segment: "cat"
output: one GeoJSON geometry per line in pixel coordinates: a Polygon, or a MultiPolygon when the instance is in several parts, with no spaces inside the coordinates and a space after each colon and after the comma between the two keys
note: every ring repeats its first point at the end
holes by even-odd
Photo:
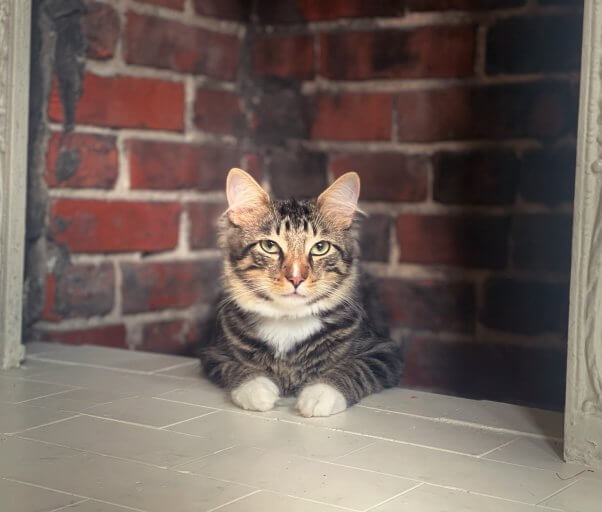
{"type": "Polygon", "coordinates": [[[357,208],[360,186],[359,176],[352,172],[342,175],[315,200],[273,200],[245,170],[230,169],[226,183],[228,209],[222,217],[219,230],[219,245],[224,254],[223,291],[212,321],[212,331],[200,349],[201,363],[205,374],[214,383],[229,390],[232,401],[243,409],[261,411],[271,410],[280,397],[295,395],[297,411],[304,417],[327,416],[341,412],[367,395],[399,384],[402,371],[402,358],[399,345],[388,337],[388,329],[374,295],[374,286],[360,270],[357,208]]]}

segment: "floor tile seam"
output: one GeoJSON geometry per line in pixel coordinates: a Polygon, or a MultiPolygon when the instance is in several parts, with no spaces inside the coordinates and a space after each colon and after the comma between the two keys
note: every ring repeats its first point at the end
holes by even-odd
{"type": "Polygon", "coordinates": [[[238,445],[230,445],[215,451],[211,453],[205,454],[187,461],[181,462],[171,466],[167,469],[176,471],[180,473],[187,474],[192,472],[187,471],[183,471],[178,468],[185,466],[189,464],[193,464],[207,458],[235,448],[238,445]]]}
{"type": "Polygon", "coordinates": [[[538,505],[542,505],[547,501],[561,493],[580,482],[584,479],[580,478],[577,478],[572,482],[569,483],[553,493],[546,497],[540,500],[537,504],[538,505]]]}
{"type": "Polygon", "coordinates": [[[43,362],[51,363],[59,365],[80,367],[87,368],[103,369],[105,370],[114,371],[117,373],[123,373],[133,375],[152,375],[152,372],[148,371],[136,370],[109,366],[90,363],[77,362],[71,361],[58,360],[43,358],[38,358],[32,355],[31,359],[36,361],[43,362]]]}
{"type": "Polygon", "coordinates": [[[77,501],[73,503],[58,507],[51,510],[45,511],[43,512],[64,512],[75,506],[91,501],[89,499],[85,498],[84,499],[77,501]]]}
{"type": "MultiPolygon", "coordinates": [[[[188,366],[198,365],[199,361],[198,360],[190,359],[190,360],[180,363],[169,366],[154,370],[151,373],[151,375],[158,374],[176,369],[182,368],[188,366]]],[[[174,376],[168,375],[165,376],[172,377],[174,376]]]]}
{"type": "Polygon", "coordinates": [[[417,489],[425,485],[422,481],[416,485],[406,490],[391,497],[376,504],[365,509],[364,510],[363,512],[368,512],[377,508],[378,507],[383,505],[397,498],[406,494],[408,494],[417,489]]]}
{"type": "Polygon", "coordinates": [[[356,448],[344,454],[335,457],[330,459],[329,460],[334,462],[342,458],[356,453],[364,449],[366,449],[372,446],[378,442],[379,441],[372,441],[366,445],[356,448]]]}
{"type": "Polygon", "coordinates": [[[263,492],[285,496],[291,498],[298,499],[298,500],[336,508],[339,509],[352,512],[361,512],[361,510],[334,504],[324,501],[314,499],[281,492],[267,489],[261,489],[263,492]]]}
{"type": "MultiPolygon", "coordinates": [[[[78,413],[77,413],[70,416],[41,424],[25,428],[17,431],[11,432],[5,432],[4,435],[18,436],[22,433],[26,432],[40,428],[52,425],[73,419],[82,416],[78,413]]],[[[56,412],[62,412],[61,410],[56,412]]]]}
{"type": "MultiPolygon", "coordinates": [[[[483,459],[488,455],[509,445],[520,439],[520,437],[516,437],[492,449],[486,451],[478,455],[477,458],[482,459],[483,459]]],[[[491,459],[484,459],[487,460],[493,460],[491,459]]]]}
{"type": "MultiPolygon", "coordinates": [[[[113,404],[123,400],[128,400],[142,398],[144,397],[141,395],[134,395],[130,396],[125,396],[121,398],[93,404],[84,408],[77,412],[82,412],[87,411],[96,407],[104,406],[113,404]]],[[[86,389],[88,388],[83,388],[86,389]]]]}
{"type": "MultiPolygon", "coordinates": [[[[103,421],[107,421],[115,423],[119,423],[131,426],[157,431],[169,432],[198,438],[202,438],[207,439],[206,437],[187,433],[174,430],[167,430],[162,427],[157,427],[157,426],[123,420],[102,416],[92,414],[89,412],[83,411],[78,415],[103,421]]],[[[213,413],[215,411],[211,411],[209,414],[213,413]]]]}
{"type": "MultiPolygon", "coordinates": [[[[78,388],[63,390],[47,394],[24,400],[17,402],[13,402],[14,404],[19,405],[26,405],[30,402],[37,400],[39,400],[56,396],[74,391],[78,391],[85,388],[78,387],[78,388]]],[[[42,407],[44,406],[39,406],[42,407]]]]}
{"type": "MultiPolygon", "coordinates": [[[[166,430],[170,429],[175,426],[202,418],[211,415],[218,413],[220,411],[214,410],[212,410],[200,415],[183,420],[159,427],[158,426],[159,430],[166,430]]],[[[180,432],[177,430],[168,430],[174,432],[180,432]]],[[[203,406],[198,406],[201,407],[203,406]]]]}
{"type": "Polygon", "coordinates": [[[261,489],[258,489],[242,496],[229,501],[216,507],[210,509],[205,512],[214,512],[219,510],[227,506],[242,500],[253,495],[261,492],[261,489]]]}

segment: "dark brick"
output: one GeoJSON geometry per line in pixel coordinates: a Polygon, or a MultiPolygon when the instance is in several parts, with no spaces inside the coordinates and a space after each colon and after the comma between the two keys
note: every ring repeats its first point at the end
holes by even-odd
{"type": "Polygon", "coordinates": [[[362,260],[367,261],[376,261],[387,262],[389,259],[390,245],[390,228],[393,220],[388,216],[376,214],[369,216],[362,221],[360,244],[361,248],[362,260]]]}
{"type": "Polygon", "coordinates": [[[348,171],[355,171],[360,175],[361,183],[360,200],[417,202],[425,200],[427,195],[427,176],[429,163],[426,157],[418,155],[409,155],[397,153],[378,152],[380,153],[366,153],[338,155],[331,156],[330,169],[336,178],[348,171]]]}
{"type": "Polygon", "coordinates": [[[245,0],[194,0],[194,8],[196,13],[202,16],[210,17],[234,21],[247,21],[249,17],[249,3],[245,0]]]}
{"type": "Polygon", "coordinates": [[[566,352],[562,350],[501,344],[443,341],[428,336],[410,336],[405,341],[404,359],[405,363],[403,385],[483,400],[510,402],[545,408],[563,410],[566,367],[566,352]]]}
{"type": "Polygon", "coordinates": [[[472,87],[456,87],[402,92],[397,101],[399,140],[416,142],[467,139],[495,139],[525,137],[555,137],[574,132],[576,125],[576,111],[575,90],[567,83],[552,81],[472,87]]]}
{"type": "Polygon", "coordinates": [[[573,198],[576,167],[576,156],[574,146],[565,148],[546,148],[527,151],[522,160],[519,190],[520,195],[525,201],[553,205],[564,202],[572,202],[573,198]]]}
{"type": "Polygon", "coordinates": [[[475,290],[473,284],[462,282],[453,282],[395,279],[381,279],[379,286],[393,326],[442,331],[452,331],[468,333],[473,332],[475,321],[475,290]]]}
{"type": "Polygon", "coordinates": [[[487,32],[486,72],[490,74],[509,73],[530,73],[578,71],[580,66],[582,17],[580,13],[572,14],[563,13],[558,15],[550,16],[518,17],[499,19],[487,32]]]}
{"type": "Polygon", "coordinates": [[[509,223],[508,218],[498,216],[456,215],[426,215],[404,214],[397,217],[397,237],[400,247],[399,262],[431,263],[492,268],[503,268],[506,263],[507,243],[509,223]]]}
{"type": "Polygon", "coordinates": [[[493,329],[527,335],[535,335],[550,332],[566,333],[568,318],[568,302],[569,294],[568,285],[561,283],[545,283],[532,280],[522,281],[500,278],[492,278],[485,283],[484,294],[485,300],[484,309],[480,314],[480,318],[484,325],[493,329]]]}
{"type": "Polygon", "coordinates": [[[520,161],[512,151],[500,149],[463,152],[440,152],[434,155],[433,160],[434,181],[433,190],[433,196],[435,201],[448,204],[482,204],[501,205],[512,204],[515,198],[520,167],[520,161]]]}
{"type": "Polygon", "coordinates": [[[175,248],[178,241],[180,205],[175,203],[153,202],[115,201],[85,199],[64,199],[56,198],[51,207],[49,231],[54,241],[66,245],[71,251],[89,253],[89,252],[160,251],[175,248]]]}
{"type": "Polygon", "coordinates": [[[136,350],[164,353],[173,354],[185,354],[191,345],[199,341],[199,333],[197,328],[192,322],[185,320],[167,320],[145,324],[143,328],[142,339],[141,345],[136,346],[136,350]]]}
{"type": "Polygon", "coordinates": [[[124,313],[135,313],[173,308],[185,308],[200,302],[209,302],[214,298],[217,287],[220,263],[214,260],[195,261],[134,263],[122,263],[123,284],[122,288],[124,313]]]}
{"type": "Polygon", "coordinates": [[[199,88],[196,93],[194,108],[194,121],[197,128],[204,131],[221,134],[235,134],[241,132],[244,122],[239,103],[239,98],[234,92],[213,89],[199,88]]]}
{"type": "Polygon", "coordinates": [[[372,32],[339,32],[324,34],[320,36],[320,74],[330,79],[349,80],[356,80],[382,78],[461,77],[473,75],[475,44],[475,27],[471,25],[445,26],[420,27],[412,30],[383,30],[372,32]]]}
{"type": "MultiPolygon", "coordinates": [[[[184,130],[184,89],[183,84],[170,81],[122,76],[101,76],[86,72],[83,82],[83,94],[76,106],[75,121],[80,124],[120,128],[132,128],[178,131],[184,130]]],[[[64,114],[58,88],[55,81],[49,103],[48,114],[51,121],[64,122],[64,114]]]]}
{"type": "Polygon", "coordinates": [[[255,74],[259,76],[269,76],[282,78],[311,79],[314,74],[314,63],[313,40],[312,36],[302,35],[262,35],[255,38],[252,43],[252,63],[255,74]]]}
{"type": "Polygon", "coordinates": [[[263,23],[295,23],[307,21],[333,20],[343,18],[397,17],[404,14],[406,0],[377,0],[373,1],[359,0],[302,0],[283,1],[279,0],[258,0],[255,4],[255,13],[259,21],[263,23]]]}
{"type": "Polygon", "coordinates": [[[486,10],[498,8],[506,8],[517,7],[525,4],[527,0],[407,0],[408,9],[416,11],[453,10],[486,10]]]}
{"type": "Polygon", "coordinates": [[[310,137],[314,139],[347,140],[389,140],[391,136],[391,122],[392,98],[389,94],[379,93],[359,93],[345,92],[337,94],[321,94],[316,96],[313,101],[311,130],[310,137]]]}
{"type": "Polygon", "coordinates": [[[88,58],[100,60],[110,59],[114,56],[116,47],[120,32],[120,22],[118,13],[109,5],[89,0],[86,4],[86,12],[82,19],[82,31],[87,43],[86,54],[88,58]]]}
{"type": "Polygon", "coordinates": [[[199,249],[216,248],[217,236],[216,229],[218,218],[227,210],[227,205],[222,203],[191,203],[187,205],[190,221],[190,244],[193,249],[199,249]]]}
{"type": "MultiPolygon", "coordinates": [[[[214,144],[189,144],[174,142],[165,142],[138,140],[129,140],[126,144],[130,161],[130,186],[135,189],[154,189],[161,190],[194,189],[203,191],[218,190],[224,190],[226,175],[230,168],[240,166],[242,154],[236,147],[214,144]]],[[[250,171],[257,179],[261,179],[261,173],[254,171],[250,171]]]]}
{"type": "Polygon", "coordinates": [[[50,321],[54,321],[66,318],[87,317],[107,314],[112,310],[114,301],[114,275],[112,263],[104,263],[99,265],[67,265],[52,273],[47,274],[46,285],[46,301],[43,318],[50,321]]]}
{"type": "Polygon", "coordinates": [[[139,2],[150,4],[177,10],[184,10],[184,4],[185,0],[136,0],[139,2]]]}
{"type": "Polygon", "coordinates": [[[36,327],[34,331],[33,338],[39,341],[44,341],[55,342],[72,345],[98,345],[116,348],[127,348],[126,341],[126,330],[124,325],[119,324],[117,325],[111,325],[95,327],[88,327],[73,329],[52,330],[40,327],[36,327]]]}
{"type": "Polygon", "coordinates": [[[45,179],[48,186],[55,188],[112,188],[117,178],[118,172],[118,159],[115,136],[89,134],[59,133],[55,132],[51,134],[48,146],[45,173],[45,179]]]}
{"type": "Polygon", "coordinates": [[[327,187],[326,168],[326,158],[323,153],[302,151],[277,151],[272,154],[269,165],[271,189],[274,196],[283,199],[294,197],[299,199],[304,198],[315,198],[327,187]]]}
{"type": "Polygon", "coordinates": [[[127,63],[177,71],[187,73],[203,74],[216,79],[230,80],[235,77],[238,66],[240,43],[238,36],[208,31],[200,28],[157,17],[128,12],[125,39],[126,46],[125,59],[127,63]]]}
{"type": "Polygon", "coordinates": [[[572,221],[571,215],[545,214],[534,214],[532,215],[518,215],[513,218],[511,235],[512,261],[515,268],[537,271],[551,271],[569,274],[571,257],[572,221]]]}

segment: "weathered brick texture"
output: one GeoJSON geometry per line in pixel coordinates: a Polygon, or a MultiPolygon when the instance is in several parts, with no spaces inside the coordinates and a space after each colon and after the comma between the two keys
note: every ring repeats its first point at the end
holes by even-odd
{"type": "Polygon", "coordinates": [[[507,399],[558,407],[562,402],[562,365],[566,332],[582,6],[570,0],[138,0],[115,2],[89,0],[80,16],[81,33],[60,33],[57,58],[45,56],[55,72],[47,105],[38,94],[31,103],[38,111],[40,164],[33,157],[30,178],[32,217],[30,236],[40,236],[46,216],[47,258],[35,255],[46,288],[37,323],[28,326],[32,337],[68,343],[92,343],[171,353],[190,352],[217,288],[216,222],[225,209],[224,180],[229,167],[245,167],[277,197],[314,197],[343,172],[358,171],[362,184],[360,207],[366,214],[360,243],[367,271],[374,273],[396,336],[402,339],[407,362],[404,384],[494,399],[507,399]]]}

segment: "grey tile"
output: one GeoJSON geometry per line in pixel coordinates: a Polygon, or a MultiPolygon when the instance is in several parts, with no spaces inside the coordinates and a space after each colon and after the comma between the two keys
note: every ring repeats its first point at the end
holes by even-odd
{"type": "Polygon", "coordinates": [[[57,343],[41,342],[37,342],[33,341],[31,342],[26,342],[25,344],[26,356],[43,354],[52,352],[58,349],[61,345],[57,343]]]}
{"type": "Polygon", "coordinates": [[[73,414],[66,412],[58,411],[51,409],[31,406],[28,404],[18,404],[0,403],[0,433],[14,433],[29,428],[45,424],[70,417],[73,414]]]}
{"type": "Polygon", "coordinates": [[[487,495],[533,504],[537,504],[541,500],[562,488],[567,483],[562,481],[552,472],[529,468],[431,449],[383,441],[337,460],[337,463],[411,478],[433,484],[452,487],[487,495]]]}
{"type": "Polygon", "coordinates": [[[215,480],[198,475],[186,474],[79,451],[68,448],[15,438],[6,438],[0,444],[0,475],[54,489],[151,512],[163,512],[173,510],[180,512],[199,512],[211,509],[245,495],[254,490],[244,486],[215,480]]]}
{"type": "Polygon", "coordinates": [[[9,377],[0,373],[0,402],[18,403],[36,398],[74,389],[74,386],[56,384],[34,380],[28,380],[20,378],[9,377]]]}
{"type": "Polygon", "coordinates": [[[295,456],[278,452],[246,447],[236,447],[183,466],[179,469],[220,479],[226,479],[255,487],[301,498],[310,498],[328,504],[363,510],[414,486],[415,482],[400,478],[368,472],[295,456]]]}
{"type": "Polygon", "coordinates": [[[477,512],[544,512],[545,509],[530,505],[478,495],[469,492],[436,487],[426,484],[415,489],[381,505],[371,510],[371,512],[477,512]]]}
{"type": "Polygon", "coordinates": [[[143,397],[137,397],[133,398],[128,398],[92,407],[85,411],[89,414],[124,421],[158,427],[162,427],[210,413],[215,410],[199,406],[179,403],[155,398],[143,397]]]}
{"type": "Polygon", "coordinates": [[[204,380],[200,380],[198,383],[185,389],[179,389],[164,393],[156,396],[162,399],[184,403],[228,410],[241,410],[231,402],[227,392],[204,380]]]}
{"type": "Polygon", "coordinates": [[[126,393],[119,393],[112,391],[80,388],[56,395],[36,399],[26,402],[30,405],[38,406],[58,410],[77,412],[83,411],[96,405],[122,399],[133,395],[126,393]]]}
{"type": "Polygon", "coordinates": [[[275,511],[298,512],[340,512],[344,509],[338,507],[297,498],[283,495],[267,491],[260,491],[235,502],[220,508],[220,512],[270,512],[275,511]]]}
{"type": "Polygon", "coordinates": [[[169,431],[133,425],[105,419],[80,416],[63,422],[29,430],[20,437],[58,444],[73,448],[142,462],[162,467],[169,467],[188,462],[229,446],[215,441],[169,431]]]}
{"type": "Polygon", "coordinates": [[[407,389],[393,388],[370,396],[361,401],[361,405],[399,412],[437,418],[442,418],[475,423],[481,425],[555,437],[561,437],[563,432],[563,414],[558,412],[536,409],[509,404],[487,401],[480,401],[407,389]]]}
{"type": "Polygon", "coordinates": [[[0,507],[3,512],[45,512],[81,501],[81,498],[71,495],[52,491],[21,483],[11,481],[0,478],[0,491],[1,503],[0,507]]]}
{"type": "Polygon", "coordinates": [[[201,372],[200,365],[199,361],[194,360],[185,364],[166,370],[162,370],[157,372],[157,374],[183,378],[200,379],[201,377],[201,372]]]}
{"type": "Polygon", "coordinates": [[[132,509],[120,506],[94,500],[87,500],[74,505],[70,506],[63,510],[60,510],[60,512],[132,512],[132,509]]]}
{"type": "Polygon", "coordinates": [[[584,479],[579,481],[552,497],[542,503],[542,505],[553,507],[569,512],[600,512],[602,505],[602,487],[599,481],[594,479],[584,479]]]}
{"type": "Polygon", "coordinates": [[[198,435],[217,441],[221,444],[242,445],[281,451],[296,455],[322,459],[331,459],[345,454],[374,442],[368,438],[304,425],[294,424],[242,413],[221,411],[214,414],[182,423],[170,428],[175,431],[198,435]]]}

